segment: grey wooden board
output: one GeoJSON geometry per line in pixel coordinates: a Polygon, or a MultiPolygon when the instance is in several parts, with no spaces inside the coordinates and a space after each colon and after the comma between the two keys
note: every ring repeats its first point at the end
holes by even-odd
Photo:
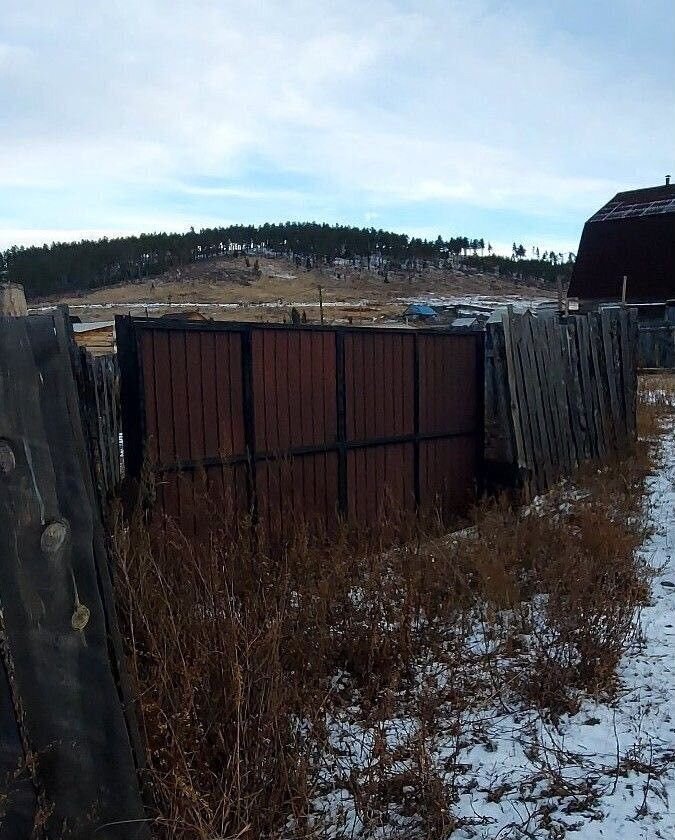
{"type": "Polygon", "coordinates": [[[530,322],[530,330],[532,335],[533,349],[538,376],[544,414],[544,422],[546,427],[549,461],[549,467],[552,473],[552,480],[557,480],[560,469],[559,425],[555,403],[554,383],[551,374],[550,350],[545,332],[545,324],[543,320],[532,318],[530,322]]]}
{"type": "Polygon", "coordinates": [[[541,490],[545,488],[555,481],[551,453],[551,444],[549,438],[550,429],[546,421],[542,392],[542,384],[537,357],[539,350],[534,336],[532,324],[534,318],[527,313],[521,321],[522,331],[522,339],[527,361],[527,386],[531,393],[531,402],[533,410],[533,424],[536,429],[536,439],[541,476],[541,490]]]}
{"type": "Polygon", "coordinates": [[[578,337],[576,320],[572,318],[566,318],[565,325],[568,341],[568,348],[573,405],[574,409],[575,427],[578,457],[580,461],[589,459],[591,455],[589,441],[588,420],[582,385],[581,365],[579,355],[578,337]]]}
{"type": "Polygon", "coordinates": [[[612,374],[614,381],[617,394],[617,411],[618,447],[621,448],[625,447],[627,440],[627,430],[623,388],[622,365],[620,339],[620,329],[619,310],[615,313],[612,313],[610,319],[610,335],[613,367],[612,374]]]}
{"type": "Polygon", "coordinates": [[[16,716],[11,688],[4,663],[0,661],[0,798],[0,840],[25,840],[30,837],[34,826],[37,804],[37,792],[26,764],[26,758],[16,716]]]}
{"type": "Polygon", "coordinates": [[[121,479],[121,455],[119,441],[120,417],[119,371],[115,356],[93,356],[86,351],[82,350],[79,363],[78,385],[84,405],[84,413],[83,420],[93,459],[93,473],[102,503],[118,489],[121,479]]]}
{"type": "Polygon", "coordinates": [[[515,445],[518,466],[522,470],[527,469],[527,456],[525,449],[519,405],[521,397],[517,383],[515,364],[515,357],[511,327],[512,314],[509,307],[504,314],[502,324],[504,336],[504,344],[509,397],[514,431],[515,445]]]}
{"type": "Polygon", "coordinates": [[[575,458],[571,438],[570,419],[568,401],[568,383],[566,375],[566,358],[564,354],[564,343],[565,339],[564,332],[559,322],[556,320],[551,322],[550,327],[551,340],[550,345],[552,374],[556,383],[556,393],[557,411],[560,422],[560,441],[564,454],[564,466],[567,471],[573,465],[575,458]]]}
{"type": "MultiPolygon", "coordinates": [[[[94,558],[105,620],[111,666],[121,697],[128,733],[131,741],[136,767],[142,770],[145,765],[145,752],[138,729],[136,715],[136,700],[132,695],[128,676],[124,667],[125,659],[122,641],[118,625],[112,581],[114,574],[106,546],[106,539],[101,518],[97,513],[101,509],[102,497],[98,497],[92,479],[91,460],[87,458],[87,445],[84,437],[83,402],[76,386],[77,377],[81,370],[81,357],[77,354],[70,320],[66,308],[60,317],[54,318],[54,333],[64,358],[70,352],[72,364],[72,378],[66,376],[65,380],[69,410],[74,420],[72,427],[80,457],[83,479],[92,504],[93,540],[94,558]]],[[[117,457],[119,457],[119,440],[117,437],[117,457]]],[[[115,369],[119,375],[119,370],[115,359],[115,369]]]]}
{"type": "Polygon", "coordinates": [[[612,336],[612,325],[609,313],[604,309],[600,314],[600,324],[604,354],[605,374],[608,387],[609,401],[611,411],[612,437],[615,446],[619,446],[622,438],[621,427],[621,420],[619,404],[619,396],[616,381],[616,372],[614,350],[612,336]]]}
{"type": "Polygon", "coordinates": [[[539,319],[529,314],[516,316],[508,309],[500,324],[488,325],[489,367],[489,401],[494,405],[493,416],[498,416],[499,377],[505,383],[504,412],[508,420],[508,435],[512,442],[513,463],[517,461],[523,484],[530,496],[545,489],[578,464],[591,458],[603,458],[613,450],[622,448],[634,437],[634,420],[637,395],[636,363],[637,353],[637,322],[635,313],[577,315],[556,319],[539,319]]]}
{"type": "Polygon", "coordinates": [[[578,369],[578,362],[576,350],[576,340],[573,327],[566,323],[562,328],[564,337],[565,367],[566,379],[568,386],[568,395],[572,434],[572,439],[574,447],[576,464],[582,463],[588,456],[586,452],[584,424],[582,420],[584,412],[580,388],[580,379],[578,369]]]}
{"type": "Polygon", "coordinates": [[[556,442],[558,471],[566,470],[569,463],[569,445],[566,428],[566,419],[562,411],[563,402],[561,396],[561,382],[556,360],[554,344],[557,339],[556,334],[558,325],[550,319],[544,319],[540,325],[540,342],[545,345],[545,356],[547,368],[547,377],[552,421],[556,442]]]}
{"type": "Polygon", "coordinates": [[[56,838],[126,838],[147,836],[127,727],[110,659],[110,633],[102,599],[101,558],[95,557],[102,536],[91,489],[88,463],[62,315],[0,321],[0,435],[12,441],[17,459],[16,469],[0,483],[0,590],[6,625],[8,651],[14,664],[15,691],[22,700],[24,737],[37,755],[37,778],[47,802],[53,805],[48,828],[56,838]],[[68,537],[58,552],[46,556],[39,542],[46,524],[61,520],[68,522],[68,537]],[[78,600],[90,610],[90,618],[83,631],[74,630],[70,623],[78,600]]]}
{"type": "Polygon", "coordinates": [[[516,380],[520,406],[519,411],[525,447],[527,468],[526,481],[529,488],[530,497],[536,495],[540,490],[543,483],[540,474],[542,467],[532,390],[529,381],[527,364],[526,347],[522,332],[522,319],[514,318],[511,322],[511,326],[513,338],[516,380]]]}
{"type": "Polygon", "coordinates": [[[604,349],[602,343],[599,315],[592,312],[589,316],[589,323],[591,342],[591,354],[596,392],[601,421],[602,435],[602,448],[606,456],[613,447],[613,438],[611,424],[611,413],[604,362],[604,349]]]}
{"type": "Polygon", "coordinates": [[[631,313],[622,308],[619,318],[621,353],[621,364],[627,441],[634,441],[636,434],[636,418],[635,414],[637,382],[636,375],[636,355],[631,326],[631,313]]]}
{"type": "MultiPolygon", "coordinates": [[[[637,438],[637,409],[638,387],[638,349],[639,333],[637,309],[631,308],[628,314],[628,325],[632,359],[632,400],[631,415],[633,430],[633,439],[637,438]]],[[[673,346],[675,350],[675,340],[673,346]]]]}
{"type": "Polygon", "coordinates": [[[600,458],[598,425],[600,421],[598,407],[592,380],[590,362],[590,344],[588,322],[585,317],[574,316],[582,391],[586,417],[586,425],[590,458],[600,458]]]}

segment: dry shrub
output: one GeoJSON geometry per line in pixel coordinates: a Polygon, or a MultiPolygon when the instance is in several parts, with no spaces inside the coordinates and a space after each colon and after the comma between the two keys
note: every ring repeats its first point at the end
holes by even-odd
{"type": "Polygon", "coordinates": [[[645,374],[639,377],[637,418],[638,424],[638,434],[641,439],[653,441],[662,433],[664,422],[675,415],[675,372],[662,372],[661,373],[645,374]]]}
{"type": "Polygon", "coordinates": [[[382,518],[379,529],[357,534],[343,530],[325,542],[308,539],[308,531],[297,523],[272,545],[246,521],[235,531],[214,532],[209,543],[195,548],[170,524],[165,525],[166,550],[158,554],[140,508],[127,523],[118,514],[113,540],[121,616],[148,754],[146,775],[157,814],[157,830],[163,838],[268,837],[289,817],[297,828],[307,822],[309,767],[312,748],[306,733],[319,740],[325,704],[337,702],[330,687],[333,675],[343,671],[373,717],[382,716],[384,698],[411,678],[410,664],[417,651],[412,640],[424,606],[422,581],[429,575],[410,559],[430,560],[415,550],[408,520],[382,518]],[[392,532],[398,535],[399,545],[392,545],[392,532]]]}
{"type": "Polygon", "coordinates": [[[381,513],[380,528],[356,534],[344,528],[323,541],[295,521],[273,545],[244,521],[235,532],[217,529],[209,543],[195,549],[169,526],[165,553],[156,552],[141,509],[126,522],[119,517],[113,530],[121,617],[147,750],[147,780],[156,813],[157,836],[186,839],[351,836],[314,809],[328,782],[318,780],[327,752],[336,751],[330,731],[336,720],[349,707],[371,740],[358,768],[333,784],[349,791],[367,836],[442,838],[453,831],[454,769],[439,770],[431,755],[442,724],[446,755],[449,718],[458,762],[466,713],[482,704],[512,701],[515,695],[555,717],[576,710],[581,691],[603,696],[615,690],[617,662],[635,635],[639,608],[649,595],[649,575],[635,551],[644,537],[644,480],[652,465],[648,447],[642,443],[627,457],[580,470],[573,485],[564,486],[528,511],[517,510],[504,498],[480,504],[467,530],[447,536],[432,525],[381,513]],[[405,718],[415,723],[411,737],[393,747],[385,735],[387,721],[405,718]]]}

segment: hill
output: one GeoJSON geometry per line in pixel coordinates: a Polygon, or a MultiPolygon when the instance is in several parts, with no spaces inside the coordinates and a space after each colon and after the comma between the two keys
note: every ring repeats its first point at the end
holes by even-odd
{"type": "Polygon", "coordinates": [[[29,299],[54,294],[73,294],[126,282],[158,277],[171,270],[182,271],[189,266],[244,254],[252,257],[282,257],[291,261],[296,269],[337,269],[344,266],[378,274],[386,281],[391,273],[399,271],[413,277],[429,268],[455,268],[459,265],[518,278],[527,278],[534,285],[541,283],[555,284],[560,275],[565,279],[571,266],[570,262],[563,264],[563,254],[547,254],[545,259],[526,259],[524,246],[513,244],[513,259],[496,256],[482,238],[453,237],[446,239],[427,240],[381,230],[304,222],[254,226],[240,225],[170,234],[159,233],[113,239],[64,243],[25,248],[12,247],[0,256],[0,270],[9,281],[23,284],[29,299]]]}
{"type": "Polygon", "coordinates": [[[44,296],[33,300],[33,307],[67,302],[83,320],[107,319],[116,314],[143,314],[147,305],[149,314],[161,314],[183,308],[197,308],[209,317],[220,319],[243,319],[280,320],[289,317],[292,306],[305,311],[311,321],[319,318],[319,285],[327,319],[350,317],[357,322],[401,312],[407,299],[488,297],[497,300],[512,296],[520,298],[536,298],[552,294],[544,285],[534,286],[511,278],[482,273],[471,267],[455,269],[430,265],[413,270],[391,269],[372,269],[341,263],[331,265],[317,264],[308,269],[285,257],[252,257],[239,253],[172,268],[154,277],[82,292],[44,296]]]}

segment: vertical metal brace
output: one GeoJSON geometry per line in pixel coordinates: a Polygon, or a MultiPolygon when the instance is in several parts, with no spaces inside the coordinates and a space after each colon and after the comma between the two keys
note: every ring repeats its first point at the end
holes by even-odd
{"type": "Polygon", "coordinates": [[[476,334],[475,339],[476,367],[476,416],[474,420],[474,431],[476,446],[476,456],[475,470],[477,499],[482,496],[485,486],[485,394],[486,390],[485,367],[485,348],[487,337],[487,331],[476,334]]]}
{"type": "Polygon", "coordinates": [[[348,510],[347,452],[346,444],[347,440],[346,423],[346,384],[345,373],[344,330],[335,330],[336,370],[337,437],[338,451],[338,511],[341,516],[346,517],[348,510]]]}
{"type": "Polygon", "coordinates": [[[254,400],[253,389],[253,367],[251,331],[249,327],[241,332],[241,353],[242,375],[244,438],[247,460],[246,478],[248,509],[254,524],[258,522],[258,509],[256,487],[255,430],[254,400]]]}
{"type": "Polygon", "coordinates": [[[420,380],[419,337],[416,333],[413,336],[414,357],[413,374],[413,394],[414,402],[413,406],[414,426],[414,495],[416,508],[420,508],[421,497],[420,462],[420,394],[419,390],[420,380]]]}

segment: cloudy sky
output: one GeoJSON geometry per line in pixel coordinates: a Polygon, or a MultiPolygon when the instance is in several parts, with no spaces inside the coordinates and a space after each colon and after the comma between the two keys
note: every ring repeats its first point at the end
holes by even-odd
{"type": "Polygon", "coordinates": [[[583,220],[620,188],[660,183],[675,167],[675,6],[674,0],[345,0],[339,3],[320,0],[107,0],[0,0],[0,246],[147,230],[182,230],[215,224],[309,219],[381,227],[425,236],[476,235],[508,249],[511,241],[575,251],[583,220]]]}

